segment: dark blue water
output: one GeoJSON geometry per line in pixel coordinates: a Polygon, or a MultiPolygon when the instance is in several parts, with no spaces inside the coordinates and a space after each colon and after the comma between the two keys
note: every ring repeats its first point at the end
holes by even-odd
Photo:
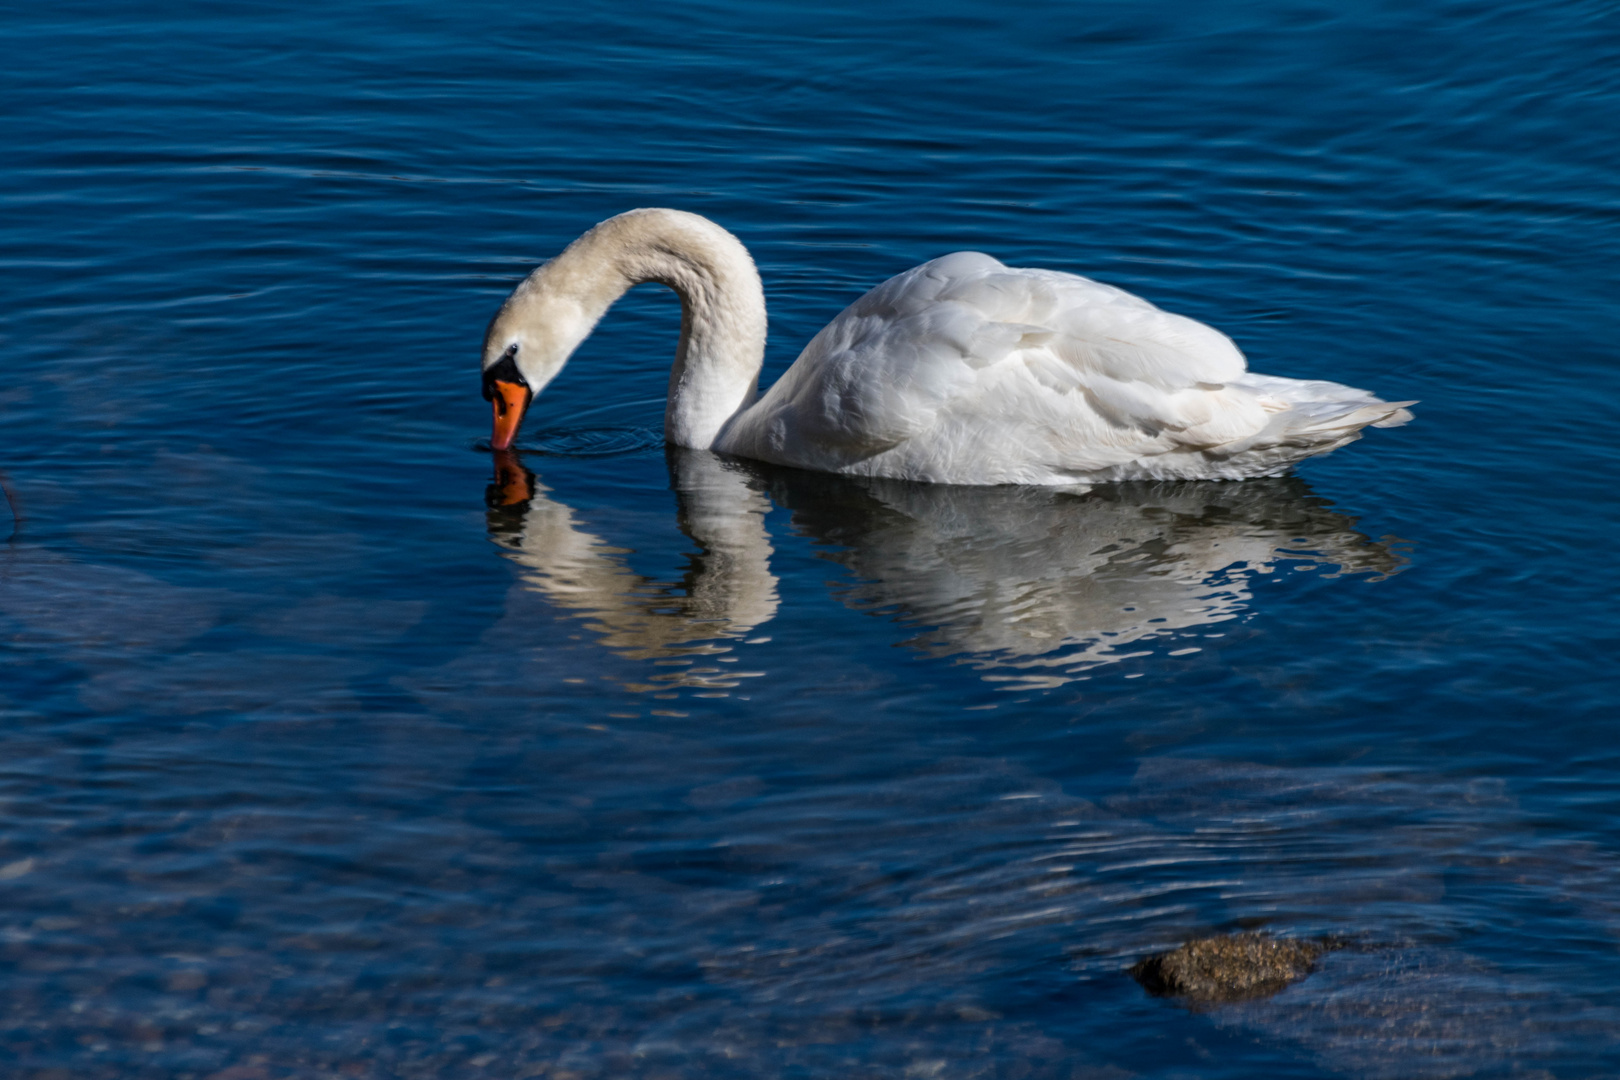
{"type": "Polygon", "coordinates": [[[1620,759],[1614,557],[1617,511],[1620,17],[1612,3],[1278,3],[1225,4],[96,4],[21,5],[0,16],[0,473],[20,522],[0,558],[0,1053],[7,1075],[46,1078],[1191,1077],[1620,1076],[1620,759]],[[913,263],[959,248],[1098,277],[1228,331],[1264,373],[1333,379],[1421,404],[1417,418],[1270,482],[1102,487],[1088,496],[857,482],[663,450],[658,431],[679,303],[656,286],[632,292],[535,407],[517,473],[494,485],[476,363],[484,322],[520,275],[602,217],[645,204],[706,213],[750,245],[772,312],[767,381],[854,295],[913,263]],[[1148,997],[1123,969],[1188,937],[1245,928],[1356,941],[1274,998],[1206,1010],[1148,997]]]}

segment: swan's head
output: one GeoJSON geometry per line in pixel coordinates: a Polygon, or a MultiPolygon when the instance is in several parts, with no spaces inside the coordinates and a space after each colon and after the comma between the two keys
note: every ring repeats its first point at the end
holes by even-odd
{"type": "Polygon", "coordinates": [[[533,398],[555,377],[579,343],[588,335],[594,324],[579,303],[546,289],[543,266],[516,288],[489,324],[483,347],[483,396],[492,403],[493,421],[491,444],[494,450],[507,450],[514,440],[525,413],[533,398]]]}

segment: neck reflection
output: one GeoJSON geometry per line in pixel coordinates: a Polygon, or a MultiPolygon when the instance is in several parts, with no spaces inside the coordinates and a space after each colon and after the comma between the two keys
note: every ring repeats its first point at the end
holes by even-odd
{"type": "MultiPolygon", "coordinates": [[[[779,607],[777,581],[768,564],[773,550],[763,521],[770,502],[747,484],[747,478],[707,451],[671,453],[671,479],[678,496],[676,525],[700,548],[680,581],[660,581],[635,572],[624,558],[628,553],[585,529],[571,508],[555,499],[513,452],[497,452],[495,478],[485,493],[489,534],[522,569],[521,582],[556,607],[581,614],[601,644],[627,658],[669,663],[731,652],[732,644],[774,617],[779,607]]],[[[648,684],[632,684],[631,689],[665,691],[683,687],[711,690],[733,688],[741,672],[688,667],[652,675],[648,684]]]]}

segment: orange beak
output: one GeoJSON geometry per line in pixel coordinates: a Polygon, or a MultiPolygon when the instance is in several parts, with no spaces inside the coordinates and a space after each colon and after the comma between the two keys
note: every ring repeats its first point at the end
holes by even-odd
{"type": "Polygon", "coordinates": [[[529,387],[523,383],[500,380],[492,380],[487,384],[493,412],[492,448],[498,451],[508,450],[514,440],[526,410],[533,396],[529,387]]]}

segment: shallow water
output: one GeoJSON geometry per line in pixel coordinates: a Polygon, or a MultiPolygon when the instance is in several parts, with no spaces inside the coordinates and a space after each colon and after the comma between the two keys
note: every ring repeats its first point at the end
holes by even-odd
{"type": "Polygon", "coordinates": [[[1611,4],[1122,5],[521,6],[60,4],[2,15],[0,475],[20,519],[0,563],[0,1045],[17,1075],[43,1077],[1392,1077],[1619,1075],[1620,769],[1615,720],[1616,240],[1620,22],[1611,4]],[[1420,404],[1417,418],[1268,482],[1109,485],[1087,495],[862,482],[669,451],[658,435],[679,304],[652,286],[627,296],[535,408],[515,459],[492,462],[476,367],[483,324],[516,279],[591,223],[637,204],[708,213],[752,248],[773,314],[767,380],[850,298],[914,262],[958,248],[1095,276],[1228,331],[1262,372],[1335,379],[1420,404]],[[1273,999],[1202,1010],[1148,997],[1124,972],[1137,957],[1201,934],[1253,927],[1355,941],[1273,999]]]}

